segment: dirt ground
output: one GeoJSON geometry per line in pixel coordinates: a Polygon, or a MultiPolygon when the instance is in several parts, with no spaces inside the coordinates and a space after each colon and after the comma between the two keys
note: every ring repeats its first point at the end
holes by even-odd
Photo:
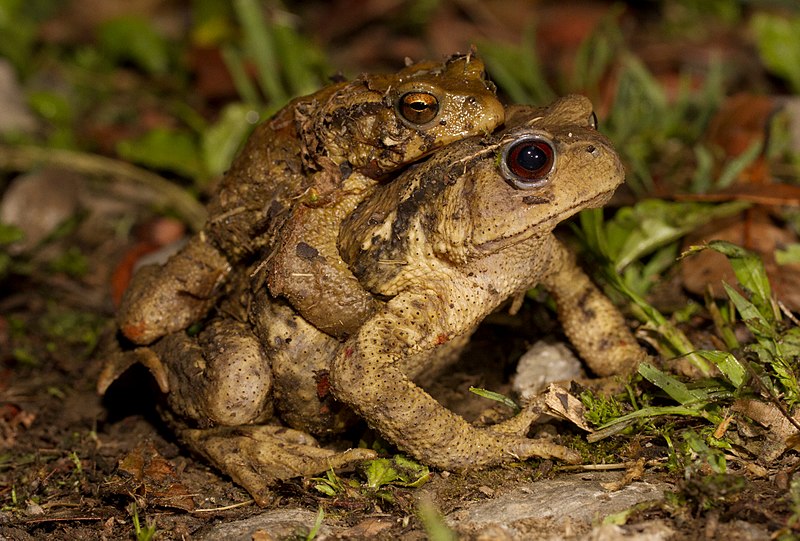
{"type": "MultiPolygon", "coordinates": [[[[302,539],[311,530],[320,507],[326,513],[319,539],[425,539],[428,535],[419,514],[420,502],[429,502],[464,539],[766,539],[784,527],[792,511],[787,495],[788,478],[796,461],[793,456],[773,465],[769,474],[748,472],[748,464],[731,464],[732,478],[712,487],[690,482],[666,466],[667,449],[663,441],[633,438],[625,444],[631,459],[647,458],[651,465],[626,483],[624,466],[605,472],[564,467],[550,461],[537,461],[463,475],[437,471],[420,489],[390,486],[381,492],[355,488],[330,498],[315,490],[312,479],[283,482],[275,488],[273,503],[263,510],[254,504],[247,493],[184,449],[157,415],[158,393],[146,370],[132,370],[101,400],[94,388],[103,358],[94,351],[88,354],[84,344],[59,344],[46,365],[4,368],[2,424],[3,448],[1,477],[4,506],[0,516],[0,538],[16,540],[41,539],[136,539],[132,517],[135,504],[141,524],[155,523],[157,539],[302,539]],[[627,510],[624,526],[600,523],[605,516],[627,510]]],[[[512,366],[497,366],[497,343],[506,344],[502,352],[514,360],[517,347],[533,339],[519,329],[529,328],[542,314],[526,308],[517,324],[510,327],[504,319],[481,330],[462,364],[431,390],[446,404],[471,419],[486,406],[465,390],[471,385],[503,390],[512,366]],[[492,350],[494,363],[480,362],[492,350]]],[[[10,309],[14,319],[23,317],[35,329],[47,316],[47,310],[75,310],[57,289],[42,285],[22,288],[20,283],[19,300],[10,309]]],[[[27,334],[48,350],[48,336],[27,334]]],[[[342,471],[342,477],[363,483],[363,476],[342,471]]],[[[96,324],[104,326],[110,314],[105,314],[96,324]]],[[[570,433],[569,427],[556,425],[559,431],[570,433]]],[[[366,435],[362,426],[356,437],[366,435]]]]}

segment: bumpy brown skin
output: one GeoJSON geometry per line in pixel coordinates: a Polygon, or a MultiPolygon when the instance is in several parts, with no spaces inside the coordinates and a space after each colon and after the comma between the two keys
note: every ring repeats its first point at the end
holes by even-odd
{"type": "Polygon", "coordinates": [[[426,62],[413,64],[393,75],[363,75],[353,81],[335,84],[291,102],[268,121],[258,126],[222,181],[209,206],[209,220],[202,231],[162,268],[145,269],[136,275],[123,300],[117,318],[122,333],[135,344],[149,344],[161,336],[186,328],[206,314],[223,292],[232,269],[260,253],[268,253],[266,272],[272,294],[285,297],[305,316],[339,337],[355,329],[376,307],[336,254],[335,239],[316,232],[338,230],[338,220],[368,192],[378,179],[453,141],[494,130],[503,120],[503,108],[494,95],[494,86],[485,79],[483,63],[473,55],[462,55],[441,64],[426,62]],[[402,108],[403,97],[421,93],[436,99],[436,114],[405,118],[416,111],[402,108]],[[333,324],[331,314],[343,312],[338,307],[356,304],[359,308],[352,319],[333,324]],[[326,281],[296,279],[302,265],[311,265],[314,272],[326,274],[326,281]],[[337,292],[326,305],[317,302],[320,291],[337,292]],[[359,173],[358,186],[342,186],[353,173],[359,173]]]}
{"type": "Polygon", "coordinates": [[[607,140],[590,126],[591,106],[585,98],[570,95],[542,109],[515,108],[506,129],[494,135],[465,139],[438,151],[425,162],[366,194],[359,206],[339,223],[338,250],[366,291],[387,300],[343,343],[302,318],[290,305],[275,300],[263,289],[250,287],[251,267],[237,274],[238,293],[228,296],[220,306],[221,314],[194,339],[177,332],[135,354],[157,376],[174,414],[181,418],[179,432],[184,441],[245,487],[261,505],[269,502],[269,487],[277,479],[313,474],[375,455],[364,449],[336,452],[321,448],[303,430],[323,435],[343,429],[354,411],[389,440],[427,464],[455,471],[536,456],[579,461],[575,452],[551,442],[526,438],[532,411],[490,428],[476,428],[439,404],[412,381],[433,367],[452,363],[480,321],[507,300],[540,283],[554,296],[564,329],[588,365],[599,375],[628,373],[644,355],[617,311],[576,265],[573,257],[551,234],[557,223],[584,208],[602,205],[623,179],[622,165],[607,140]],[[538,188],[515,187],[507,170],[505,150],[533,136],[550,142],[555,150],[555,165],[538,188]],[[272,414],[272,405],[291,429],[261,424],[272,414]]]}
{"type": "Polygon", "coordinates": [[[343,224],[340,239],[340,252],[369,292],[390,298],[383,309],[368,321],[338,351],[329,371],[333,394],[356,411],[386,438],[427,464],[447,469],[459,470],[533,456],[553,456],[572,461],[576,456],[558,446],[511,435],[503,429],[478,429],[445,408],[411,381],[438,358],[439,351],[471,334],[481,320],[507,300],[540,283],[554,296],[565,332],[592,369],[600,375],[630,372],[644,356],[617,310],[576,265],[574,259],[551,232],[558,223],[581,209],[603,205],[623,179],[623,168],[610,143],[590,126],[591,106],[587,99],[571,95],[544,109],[517,110],[505,130],[493,136],[462,141],[440,151],[420,167],[374,192],[343,224]],[[539,137],[552,143],[556,156],[554,168],[541,187],[524,189],[514,187],[500,166],[504,150],[527,137],[539,137]]]}

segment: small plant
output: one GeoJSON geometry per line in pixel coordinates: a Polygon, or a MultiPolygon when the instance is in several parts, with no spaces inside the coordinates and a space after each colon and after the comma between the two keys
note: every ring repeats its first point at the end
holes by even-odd
{"type": "Polygon", "coordinates": [[[320,507],[316,516],[314,524],[306,535],[301,537],[305,541],[313,541],[319,533],[321,529],[325,516],[324,508],[320,507]]]}
{"type": "Polygon", "coordinates": [[[431,475],[428,467],[401,455],[396,455],[391,458],[381,458],[365,461],[359,468],[359,472],[364,479],[364,484],[354,479],[345,480],[339,477],[334,471],[330,470],[323,477],[312,479],[316,482],[314,489],[328,496],[341,496],[357,498],[370,497],[376,497],[389,502],[394,502],[394,496],[390,490],[394,487],[416,488],[427,482],[431,475]]]}
{"type": "Polygon", "coordinates": [[[348,494],[359,486],[357,482],[347,482],[341,478],[331,469],[326,472],[324,477],[312,478],[312,480],[317,484],[314,484],[314,489],[327,496],[347,495],[348,494]]]}
{"type": "Polygon", "coordinates": [[[511,409],[514,413],[518,413],[521,409],[519,405],[512,399],[500,393],[484,389],[470,386],[469,389],[470,392],[484,398],[498,402],[511,409]]]}
{"type": "Polygon", "coordinates": [[[134,531],[137,541],[151,541],[155,539],[156,531],[156,527],[155,520],[148,522],[146,526],[142,527],[139,520],[138,509],[136,504],[134,501],[130,507],[130,512],[132,516],[132,522],[134,527],[134,531]]]}
{"type": "Polygon", "coordinates": [[[421,499],[417,508],[417,513],[430,540],[433,541],[455,541],[459,538],[456,533],[448,527],[435,505],[428,497],[421,499]]]}

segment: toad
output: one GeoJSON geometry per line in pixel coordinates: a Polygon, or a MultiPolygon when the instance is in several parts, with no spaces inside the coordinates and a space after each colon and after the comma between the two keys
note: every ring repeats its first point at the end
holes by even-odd
{"type": "Polygon", "coordinates": [[[173,420],[182,439],[247,489],[261,505],[269,502],[270,486],[278,479],[310,475],[376,455],[368,449],[333,450],[320,447],[310,433],[325,436],[344,429],[356,414],[396,446],[428,465],[455,472],[533,457],[552,457],[569,462],[579,462],[578,453],[551,441],[526,437],[532,417],[530,409],[500,424],[478,428],[439,404],[418,385],[419,378],[431,369],[454,362],[481,320],[538,284],[553,297],[565,333],[594,374],[601,376],[631,373],[644,355],[617,309],[595,286],[552,232],[556,225],[582,209],[603,205],[623,180],[623,168],[609,141],[597,132],[590,102],[581,96],[567,96],[544,108],[515,107],[509,110],[505,128],[493,134],[474,136],[448,145],[386,184],[375,185],[339,223],[337,246],[341,259],[378,306],[347,339],[337,339],[306,320],[287,302],[272,295],[262,279],[265,266],[257,263],[237,275],[236,290],[221,301],[219,313],[194,337],[178,331],[134,353],[155,374],[165,392],[173,420]]]}
{"type": "Polygon", "coordinates": [[[472,53],[453,57],[443,63],[425,62],[411,64],[394,75],[363,75],[352,81],[333,84],[309,96],[297,98],[256,129],[222,181],[209,205],[209,218],[202,231],[164,265],[145,267],[136,274],[122,301],[117,318],[121,332],[135,344],[149,344],[163,335],[186,328],[204,316],[224,291],[231,271],[257,255],[270,254],[272,291],[289,299],[304,317],[332,334],[344,336],[377,307],[338,257],[335,245],[338,222],[380,178],[444,145],[467,136],[491,132],[503,121],[503,108],[495,96],[493,84],[486,79],[482,61],[472,53]],[[325,285],[295,280],[303,265],[326,275],[325,285]],[[327,304],[316,302],[322,289],[326,290],[327,304]],[[297,249],[313,244],[315,249],[297,249]]]}

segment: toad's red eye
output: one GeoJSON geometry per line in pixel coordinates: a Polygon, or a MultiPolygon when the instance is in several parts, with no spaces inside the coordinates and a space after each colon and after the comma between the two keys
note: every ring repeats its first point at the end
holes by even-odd
{"type": "Polygon", "coordinates": [[[504,171],[511,175],[509,179],[517,188],[531,188],[538,187],[546,183],[555,163],[555,152],[552,145],[544,139],[533,137],[535,138],[526,138],[511,145],[503,154],[502,164],[504,171]]]}

